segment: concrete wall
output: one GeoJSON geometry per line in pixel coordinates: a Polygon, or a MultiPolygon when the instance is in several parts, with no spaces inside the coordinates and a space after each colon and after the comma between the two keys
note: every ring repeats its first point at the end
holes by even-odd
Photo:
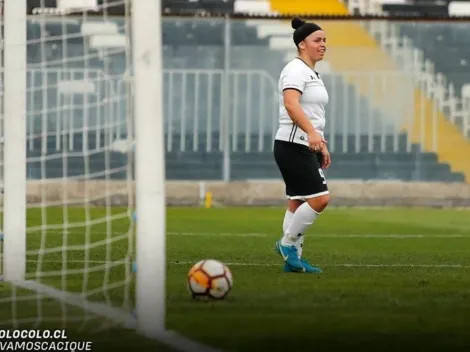
{"type": "MultiPolygon", "coordinates": [[[[330,205],[339,206],[433,206],[456,207],[470,207],[470,185],[458,183],[416,183],[373,181],[369,182],[357,181],[329,181],[332,201],[330,205]]],[[[284,188],[283,182],[277,181],[268,181],[257,180],[227,183],[220,181],[199,182],[171,181],[166,182],[166,196],[168,205],[199,205],[201,201],[201,195],[208,191],[212,193],[214,206],[281,205],[285,203],[284,188]]],[[[134,183],[130,181],[71,181],[65,182],[49,180],[45,182],[32,181],[28,182],[27,198],[30,206],[40,205],[41,201],[50,205],[62,205],[65,199],[70,203],[82,204],[87,201],[98,206],[104,205],[107,198],[114,206],[124,206],[133,201],[134,183]]]]}

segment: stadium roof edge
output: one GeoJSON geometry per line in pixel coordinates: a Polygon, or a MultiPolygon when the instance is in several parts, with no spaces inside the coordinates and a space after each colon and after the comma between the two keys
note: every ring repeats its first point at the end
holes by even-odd
{"type": "MultiPolygon", "coordinates": [[[[397,16],[375,15],[342,15],[298,13],[286,14],[265,14],[243,13],[232,13],[199,11],[195,12],[182,11],[180,12],[162,12],[162,17],[171,17],[208,18],[226,18],[239,19],[262,20],[288,20],[296,16],[308,20],[326,20],[359,21],[383,20],[392,21],[411,21],[415,22],[420,21],[461,22],[470,22],[470,16],[397,16]]],[[[89,17],[101,17],[104,11],[99,11],[93,10],[68,13],[43,9],[42,11],[38,9],[32,9],[29,14],[33,17],[39,16],[48,17],[64,16],[69,17],[75,17],[84,13],[89,17]]],[[[124,9],[121,11],[114,11],[107,13],[108,17],[120,17],[124,15],[124,9]]]]}

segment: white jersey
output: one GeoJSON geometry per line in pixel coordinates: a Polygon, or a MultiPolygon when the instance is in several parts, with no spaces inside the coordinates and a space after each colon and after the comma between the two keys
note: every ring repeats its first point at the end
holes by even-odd
{"type": "Polygon", "coordinates": [[[301,107],[308,118],[316,130],[324,138],[325,116],[325,107],[328,103],[329,99],[328,93],[324,84],[319,74],[310,68],[303,60],[296,58],[288,63],[284,68],[281,73],[278,85],[279,97],[279,127],[275,139],[302,144],[308,146],[307,134],[296,125],[292,121],[284,105],[283,91],[287,89],[295,89],[302,93],[300,100],[301,107]]]}

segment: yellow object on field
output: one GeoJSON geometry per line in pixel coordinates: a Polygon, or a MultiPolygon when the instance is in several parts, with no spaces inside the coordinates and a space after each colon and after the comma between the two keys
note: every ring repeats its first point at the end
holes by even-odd
{"type": "Polygon", "coordinates": [[[205,208],[211,208],[212,206],[212,193],[210,192],[206,192],[205,199],[205,208]]]}

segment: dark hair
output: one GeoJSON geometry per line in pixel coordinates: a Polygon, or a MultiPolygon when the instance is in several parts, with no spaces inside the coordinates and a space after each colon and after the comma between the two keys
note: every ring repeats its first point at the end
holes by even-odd
{"type": "Polygon", "coordinates": [[[299,43],[301,42],[307,37],[314,32],[323,29],[314,23],[309,23],[302,21],[300,18],[296,17],[294,19],[293,17],[291,24],[293,29],[295,30],[293,36],[294,43],[295,43],[298,48],[299,43]]]}

